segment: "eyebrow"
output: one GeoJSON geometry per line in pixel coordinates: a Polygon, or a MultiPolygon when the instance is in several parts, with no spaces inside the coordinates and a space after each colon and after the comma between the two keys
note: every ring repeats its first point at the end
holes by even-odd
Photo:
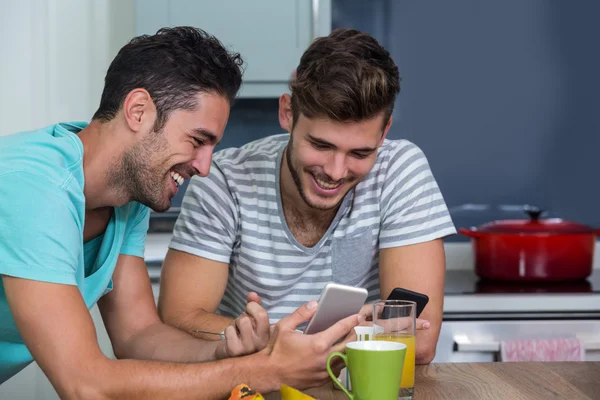
{"type": "Polygon", "coordinates": [[[192,133],[198,136],[201,136],[207,139],[214,145],[217,145],[221,142],[217,140],[217,136],[215,134],[208,130],[201,128],[196,128],[191,130],[192,133]]]}
{"type": "MultiPolygon", "coordinates": [[[[319,144],[323,144],[331,147],[335,149],[337,148],[335,145],[322,139],[317,138],[313,136],[310,133],[307,135],[310,140],[319,144]]],[[[353,149],[350,151],[355,152],[360,152],[369,153],[374,152],[378,149],[377,148],[365,147],[361,148],[353,149]]]]}

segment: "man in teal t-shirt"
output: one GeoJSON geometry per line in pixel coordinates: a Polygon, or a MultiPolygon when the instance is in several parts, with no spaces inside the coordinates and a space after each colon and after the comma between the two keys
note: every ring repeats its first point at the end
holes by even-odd
{"type": "MultiPolygon", "coordinates": [[[[89,238],[85,237],[86,200],[84,194],[83,145],[77,134],[88,124],[56,124],[40,131],[20,133],[0,138],[0,219],[0,272],[8,276],[76,286],[81,294],[88,309],[113,287],[112,277],[119,254],[143,257],[149,213],[148,208],[134,201],[114,208],[104,231],[89,238]]],[[[32,362],[32,356],[19,336],[19,332],[11,315],[3,285],[0,285],[0,383],[32,362]]]]}
{"type": "Polygon", "coordinates": [[[0,139],[0,385],[35,359],[62,398],[222,398],[235,386],[244,382],[262,391],[276,390],[282,382],[305,386],[323,382],[324,363],[331,346],[347,334],[357,322],[356,317],[345,320],[315,339],[294,333],[294,328],[314,314],[314,304],[305,305],[280,323],[271,339],[268,317],[255,294],[249,294],[246,312],[225,329],[225,341],[205,341],[162,323],[157,313],[143,256],[150,209],[166,211],[183,180],[195,175],[207,176],[213,150],[223,135],[232,102],[241,84],[241,58],[225,50],[217,39],[196,28],[182,27],[160,30],[156,35],[138,37],[122,48],[108,69],[100,105],[90,123],[59,123],[36,131],[16,133],[0,139]],[[89,310],[97,302],[118,360],[107,359],[100,350],[89,310]],[[314,346],[313,339],[328,346],[314,346]],[[230,358],[260,351],[247,357],[230,358]],[[226,358],[217,362],[198,362],[226,358]]]}

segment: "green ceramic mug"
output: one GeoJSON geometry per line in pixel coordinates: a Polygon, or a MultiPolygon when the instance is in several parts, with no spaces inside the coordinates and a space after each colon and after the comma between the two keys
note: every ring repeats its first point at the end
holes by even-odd
{"type": "Polygon", "coordinates": [[[373,341],[348,342],[345,347],[346,351],[345,355],[339,352],[332,353],[327,359],[327,370],[333,382],[345,392],[349,399],[354,400],[398,400],[399,390],[399,385],[401,378],[406,349],[406,345],[398,342],[373,341]],[[342,385],[330,368],[331,360],[335,357],[341,357],[344,361],[349,372],[352,389],[352,394],[342,385]]]}

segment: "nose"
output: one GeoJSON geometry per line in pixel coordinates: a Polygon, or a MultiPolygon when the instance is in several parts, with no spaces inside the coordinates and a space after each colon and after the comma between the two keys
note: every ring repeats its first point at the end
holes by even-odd
{"type": "Polygon", "coordinates": [[[332,180],[336,182],[341,180],[346,177],[347,171],[346,158],[344,154],[334,152],[326,161],[323,167],[325,174],[329,176],[332,180]]]}
{"type": "Polygon", "coordinates": [[[193,168],[197,171],[197,175],[204,177],[208,176],[212,160],[213,148],[208,146],[200,148],[197,152],[196,155],[191,164],[193,168]]]}

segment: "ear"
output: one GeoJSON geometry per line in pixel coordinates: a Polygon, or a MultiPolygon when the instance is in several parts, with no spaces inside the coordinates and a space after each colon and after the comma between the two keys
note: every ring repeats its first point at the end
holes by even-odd
{"type": "Polygon", "coordinates": [[[384,140],[387,135],[389,130],[392,125],[392,116],[390,115],[389,119],[383,131],[383,132],[379,145],[380,146],[382,145],[384,140]]]}
{"type": "Polygon", "coordinates": [[[293,125],[293,115],[291,107],[291,96],[286,93],[280,96],[279,101],[279,111],[278,113],[280,125],[284,130],[290,133],[293,125]]]}
{"type": "Polygon", "coordinates": [[[156,120],[156,109],[151,97],[145,89],[138,88],[131,91],[125,98],[122,109],[125,121],[131,130],[135,132],[149,132],[153,127],[156,120]]]}

